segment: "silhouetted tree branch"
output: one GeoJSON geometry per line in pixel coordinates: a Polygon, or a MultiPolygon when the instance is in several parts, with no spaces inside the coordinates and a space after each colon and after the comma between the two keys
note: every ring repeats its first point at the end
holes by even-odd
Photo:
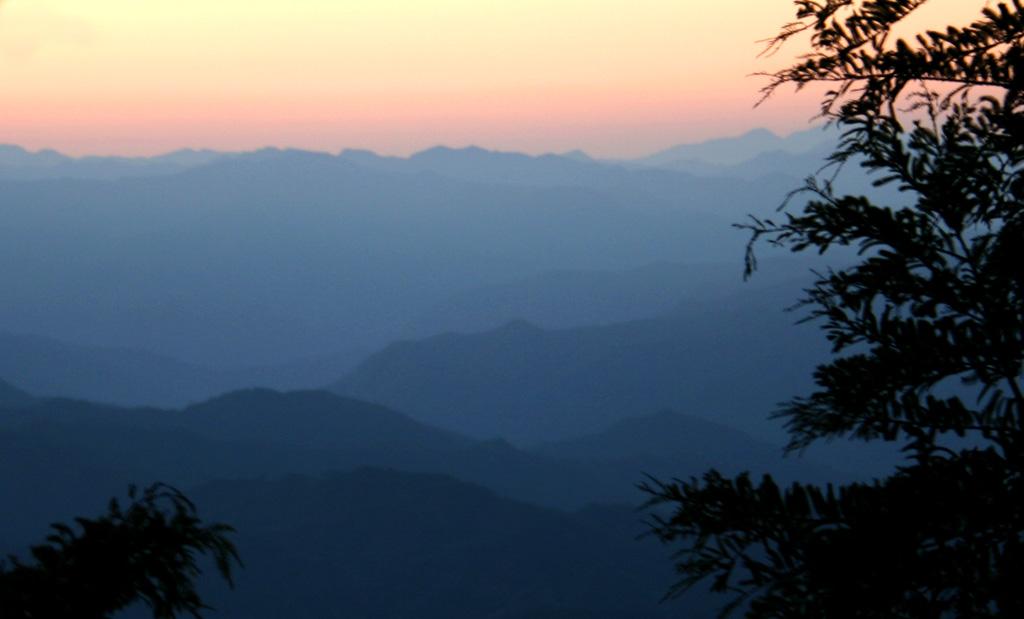
{"type": "Polygon", "coordinates": [[[232,584],[232,564],[241,564],[235,548],[226,535],[234,529],[224,524],[204,525],[197,516],[195,507],[179,490],[157,483],[140,492],[134,486],[129,489],[130,504],[124,508],[116,498],[111,500],[106,514],[96,519],[75,518],[76,527],[60,524],[51,525],[55,532],[44,543],[31,548],[31,562],[24,562],[16,557],[9,557],[9,565],[0,565],[0,618],[79,619],[102,619],[135,602],[142,602],[149,606],[157,619],[172,618],[183,612],[198,618],[204,606],[192,581],[200,574],[199,555],[210,554],[220,575],[232,584]]]}
{"type": "Polygon", "coordinates": [[[814,372],[817,391],[783,404],[774,416],[784,421],[793,451],[832,438],[896,441],[905,446],[906,460],[888,477],[871,483],[822,488],[800,484],[781,489],[768,477],[756,484],[745,475],[732,481],[713,471],[700,479],[644,483],[656,510],[651,531],[662,540],[683,546],[676,555],[680,579],[668,595],[676,597],[703,580],[734,597],[722,614],[741,608],[751,617],[1024,617],[1024,592],[1017,581],[1024,570],[1024,434],[1022,428],[1024,345],[1024,78],[1024,18],[1019,0],[986,7],[974,23],[894,40],[893,29],[927,0],[796,0],[797,18],[768,43],[770,53],[795,36],[808,35],[813,48],[792,66],[770,75],[765,97],[785,84],[835,83],[822,99],[821,114],[843,131],[830,163],[840,167],[853,161],[873,175],[875,186],[894,185],[911,198],[907,204],[879,204],[869,196],[838,193],[831,178],[811,177],[787,199],[776,218],[755,218],[739,226],[752,232],[746,260],[748,276],[757,268],[753,249],[760,240],[795,251],[825,252],[835,245],[857,247],[862,259],[852,267],[820,273],[800,304],[832,343],[835,358],[814,372]]]}

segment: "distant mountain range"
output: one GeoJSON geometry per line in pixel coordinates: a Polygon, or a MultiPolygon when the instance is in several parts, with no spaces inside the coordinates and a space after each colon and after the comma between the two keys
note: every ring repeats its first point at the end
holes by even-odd
{"type": "Polygon", "coordinates": [[[828,357],[828,344],[814,326],[793,327],[798,315],[782,311],[800,298],[810,268],[828,268],[820,259],[767,254],[753,282],[742,283],[742,259],[748,232],[732,227],[749,213],[769,214],[826,153],[830,134],[815,130],[782,138],[763,132],[676,148],[636,161],[596,161],[579,152],[541,156],[439,147],[402,159],[355,150],[332,154],[273,149],[244,153],[184,151],[153,158],[79,158],[0,145],[0,498],[0,557],[45,538],[48,523],[93,515],[130,484],[171,483],[185,490],[205,518],[233,524],[244,562],[235,593],[204,581],[204,596],[227,618],[317,617],[658,619],[669,616],[711,617],[718,601],[700,592],[669,604],[656,603],[671,581],[670,549],[644,539],[641,483],[648,476],[685,478],[715,469],[818,482],[868,478],[894,461],[893,453],[865,451],[858,461],[832,445],[839,457],[782,457],[780,428],[764,420],[778,402],[809,391],[813,366],[828,357]]]}
{"type": "Polygon", "coordinates": [[[67,178],[92,179],[115,179],[125,177],[163,175],[178,173],[190,167],[202,165],[235,155],[209,150],[182,150],[159,156],[134,158],[93,156],[74,158],[50,149],[32,152],[18,146],[0,144],[0,180],[33,180],[67,178]]]}
{"type": "MultiPolygon", "coordinates": [[[[272,151],[221,160],[173,175],[113,180],[0,181],[0,286],[6,292],[0,315],[4,330],[93,346],[137,349],[219,369],[287,364],[309,359],[369,353],[400,337],[423,337],[437,333],[415,330],[435,309],[472,290],[534,278],[556,271],[620,273],[659,263],[739,263],[745,237],[730,226],[754,205],[779,203],[793,182],[779,177],[770,182],[704,180],[666,171],[616,169],[594,185],[514,185],[457,180],[431,173],[414,174],[372,170],[330,155],[272,151]]],[[[668,288],[649,311],[655,313],[674,301],[668,288]]],[[[571,163],[606,171],[607,165],[571,163]]],[[[448,324],[464,331],[476,325],[448,324]]]]}
{"type": "MultiPolygon", "coordinates": [[[[0,316],[5,331],[96,348],[137,350],[190,365],[166,373],[216,385],[191,391],[166,385],[152,389],[151,404],[176,405],[223,389],[263,383],[278,388],[310,387],[352,367],[360,359],[395,340],[488,329],[519,317],[549,328],[603,324],[655,315],[679,301],[678,293],[723,271],[715,264],[739,264],[745,237],[730,224],[777,206],[808,170],[792,175],[770,167],[779,148],[803,157],[824,134],[816,130],[781,138],[762,132],[673,149],[639,162],[596,161],[581,154],[540,156],[438,147],[406,158],[384,157],[363,151],[344,151],[337,155],[271,148],[243,154],[188,150],[153,158],[71,158],[52,151],[29,153],[15,146],[0,147],[0,186],[0,286],[6,293],[0,316]],[[671,162],[693,156],[731,178],[700,178],[671,162]],[[663,264],[712,265],[707,273],[657,275],[652,270],[663,264]],[[247,368],[229,380],[196,377],[199,366],[224,372],[247,368]],[[769,158],[760,173],[739,174],[740,167],[756,165],[759,155],[769,158]]],[[[62,391],[34,382],[37,391],[135,404],[143,402],[126,392],[70,391],[72,382],[62,381],[62,391]]]]}
{"type": "MultiPolygon", "coordinates": [[[[620,165],[660,168],[718,176],[733,175],[754,176],[789,171],[801,176],[807,173],[807,168],[792,169],[771,161],[781,155],[796,156],[821,153],[822,149],[834,145],[837,136],[834,131],[826,131],[819,127],[781,137],[765,129],[754,130],[739,136],[680,145],[648,156],[630,160],[595,160],[579,150],[560,155],[550,154],[538,156],[491,151],[478,147],[458,149],[440,146],[404,158],[378,155],[370,151],[347,149],[340,152],[338,158],[365,168],[391,172],[430,173],[461,180],[515,184],[529,183],[538,185],[600,182],[602,166],[606,175],[620,165]],[[768,166],[758,171],[756,166],[744,166],[759,158],[768,166]]],[[[189,168],[251,154],[187,149],[152,157],[70,157],[53,150],[29,151],[14,145],[0,145],[0,180],[31,180],[64,178],[101,179],[175,174],[189,168]]],[[[256,153],[270,153],[276,149],[267,149],[256,153]]]]}

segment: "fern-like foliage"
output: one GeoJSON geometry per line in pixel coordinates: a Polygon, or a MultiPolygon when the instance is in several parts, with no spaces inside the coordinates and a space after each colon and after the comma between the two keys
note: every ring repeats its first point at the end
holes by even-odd
{"type": "Polygon", "coordinates": [[[75,518],[76,527],[63,524],[52,524],[53,532],[44,543],[31,548],[31,563],[10,556],[8,565],[0,565],[0,619],[55,618],[103,619],[136,602],[148,604],[156,619],[168,619],[186,613],[198,618],[205,607],[192,581],[200,574],[199,556],[209,554],[221,576],[232,583],[232,565],[241,564],[235,547],[227,536],[233,529],[225,524],[203,524],[197,515],[195,506],[177,489],[163,484],[155,484],[140,491],[134,487],[129,488],[129,504],[125,507],[115,498],[110,501],[106,514],[98,518],[75,518]]]}

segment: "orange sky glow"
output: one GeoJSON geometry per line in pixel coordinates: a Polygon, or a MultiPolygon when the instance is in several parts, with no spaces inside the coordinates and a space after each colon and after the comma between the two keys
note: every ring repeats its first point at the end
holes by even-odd
{"type": "MultiPolygon", "coordinates": [[[[762,42],[793,16],[790,0],[732,0],[720,3],[685,0],[380,0],[368,3],[339,0],[179,0],[157,3],[134,0],[0,0],[0,141],[34,149],[53,148],[69,154],[153,155],[185,147],[242,150],[273,146],[331,151],[357,147],[402,156],[440,144],[539,153],[581,149],[597,157],[636,157],[684,143],[766,127],[783,134],[806,127],[816,110],[814,94],[781,94],[753,110],[763,79],[749,75],[785,65],[799,50],[786,48],[771,58],[758,58],[762,42]]],[[[977,14],[983,0],[933,0],[931,20],[960,24],[977,14]]]]}

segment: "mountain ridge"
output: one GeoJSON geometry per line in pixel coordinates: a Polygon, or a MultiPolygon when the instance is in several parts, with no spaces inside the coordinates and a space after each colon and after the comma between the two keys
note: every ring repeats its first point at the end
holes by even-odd
{"type": "Polygon", "coordinates": [[[802,287],[804,279],[744,291],[714,305],[660,317],[599,326],[547,330],[517,321],[487,332],[471,334],[450,333],[422,340],[397,342],[370,356],[329,388],[335,392],[388,405],[421,420],[479,438],[502,436],[522,445],[591,432],[620,418],[647,414],[667,408],[778,434],[764,419],[775,403],[810,388],[810,371],[827,356],[828,347],[812,329],[795,327],[784,310],[802,287]],[[731,382],[743,376],[743,389],[731,382]],[[777,358],[787,358],[787,365],[778,364],[777,358]]]}
{"type": "Polygon", "coordinates": [[[532,155],[510,151],[494,150],[476,145],[461,147],[438,145],[404,156],[380,155],[365,149],[345,148],[334,154],[309,149],[268,147],[248,151],[220,151],[208,148],[184,148],[158,155],[133,157],[91,155],[72,157],[53,149],[28,150],[15,144],[0,144],[0,180],[32,180],[61,178],[98,179],[173,174],[225,160],[271,155],[275,153],[302,153],[333,158],[369,168],[418,172],[431,171],[462,178],[481,174],[494,180],[520,178],[532,166],[545,163],[559,165],[563,171],[584,169],[578,166],[606,169],[622,165],[685,170],[687,161],[693,161],[698,170],[702,165],[731,166],[744,163],[760,155],[775,151],[796,154],[810,150],[828,139],[819,129],[804,130],[782,137],[762,127],[741,135],[709,139],[699,142],[685,143],[635,159],[596,159],[578,149],[559,154],[551,153],[532,155]],[[506,170],[497,172],[502,165],[506,170]]]}

